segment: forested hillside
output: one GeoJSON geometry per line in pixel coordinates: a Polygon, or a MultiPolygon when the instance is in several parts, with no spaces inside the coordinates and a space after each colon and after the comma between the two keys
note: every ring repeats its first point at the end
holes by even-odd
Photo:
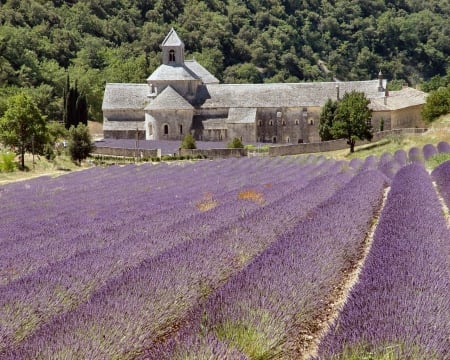
{"type": "Polygon", "coordinates": [[[73,84],[77,81],[78,89],[87,96],[91,118],[101,120],[101,103],[105,82],[143,82],[160,63],[160,45],[170,27],[174,27],[185,43],[187,58],[194,57],[223,82],[286,82],[330,80],[334,77],[344,80],[368,79],[375,78],[380,68],[389,80],[407,81],[411,84],[421,83],[437,75],[445,75],[450,61],[450,2],[437,0],[424,1],[420,0],[224,0],[73,0],[69,1],[17,0],[0,0],[0,115],[4,112],[6,96],[23,87],[28,88],[40,109],[51,120],[60,120],[62,116],[62,96],[68,70],[73,84]]]}

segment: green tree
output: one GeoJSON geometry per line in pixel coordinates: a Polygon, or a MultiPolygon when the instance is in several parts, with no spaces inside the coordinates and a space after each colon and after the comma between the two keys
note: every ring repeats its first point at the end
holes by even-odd
{"type": "Polygon", "coordinates": [[[342,99],[338,104],[336,113],[331,130],[334,138],[345,138],[350,148],[350,152],[353,154],[356,140],[371,140],[373,136],[370,123],[372,112],[368,106],[370,102],[362,92],[353,91],[349,93],[345,93],[342,99]]]}
{"type": "Polygon", "coordinates": [[[196,149],[196,143],[194,137],[189,133],[183,137],[183,139],[181,145],[181,149],[196,149]]]}
{"type": "Polygon", "coordinates": [[[70,127],[75,126],[75,127],[80,123],[87,125],[88,115],[88,108],[87,99],[85,95],[80,93],[78,89],[77,81],[75,82],[75,86],[71,88],[70,84],[69,75],[67,75],[66,83],[63,94],[64,100],[63,104],[64,108],[63,115],[64,123],[67,129],[70,129],[70,127]]]}
{"type": "Polygon", "coordinates": [[[33,151],[42,154],[45,145],[48,141],[46,122],[36,105],[29,96],[23,93],[19,93],[9,98],[7,105],[7,109],[0,121],[0,141],[6,146],[13,147],[20,156],[20,166],[23,171],[25,168],[25,163],[24,159],[26,151],[33,151]]]}
{"type": "Polygon", "coordinates": [[[446,114],[450,112],[450,86],[446,87],[442,87],[434,91],[430,92],[427,97],[426,102],[422,109],[422,116],[425,122],[430,123],[436,119],[440,116],[446,114]]]}
{"type": "Polygon", "coordinates": [[[236,149],[239,148],[244,148],[244,146],[242,142],[239,138],[235,137],[232,141],[227,144],[227,147],[230,148],[236,149]]]}
{"type": "Polygon", "coordinates": [[[81,165],[81,161],[87,158],[94,148],[91,136],[88,127],[81,123],[76,126],[72,126],[69,131],[70,137],[68,146],[70,155],[72,160],[80,165],[81,165]]]}
{"type": "Polygon", "coordinates": [[[338,106],[338,101],[334,101],[329,98],[321,110],[318,129],[321,140],[324,141],[332,140],[334,138],[332,133],[332,129],[333,123],[336,113],[338,106]]]}

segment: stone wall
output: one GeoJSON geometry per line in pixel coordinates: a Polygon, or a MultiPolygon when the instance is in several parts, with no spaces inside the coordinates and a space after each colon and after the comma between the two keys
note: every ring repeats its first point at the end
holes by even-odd
{"type": "Polygon", "coordinates": [[[137,155],[142,158],[150,158],[161,157],[161,149],[138,149],[138,154],[136,154],[136,149],[121,148],[109,147],[96,147],[92,154],[101,155],[119,156],[128,157],[134,157],[137,155]]]}
{"type": "Polygon", "coordinates": [[[240,157],[247,156],[247,149],[233,149],[223,148],[221,149],[179,149],[179,156],[192,156],[194,157],[200,155],[205,156],[209,159],[221,158],[240,157]]]}
{"type": "MultiPolygon", "coordinates": [[[[292,155],[309,153],[324,152],[350,148],[345,139],[340,139],[338,140],[309,143],[271,147],[269,149],[269,156],[273,156],[292,155]]],[[[420,134],[426,131],[428,129],[420,128],[411,128],[407,129],[397,129],[380,132],[374,132],[372,142],[376,142],[393,135],[412,134],[420,134]]],[[[370,143],[367,141],[357,141],[356,146],[370,143]]]]}

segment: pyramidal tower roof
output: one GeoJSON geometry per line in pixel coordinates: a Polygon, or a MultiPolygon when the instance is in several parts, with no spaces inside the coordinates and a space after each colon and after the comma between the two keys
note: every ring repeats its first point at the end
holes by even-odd
{"type": "Polygon", "coordinates": [[[165,38],[162,44],[163,48],[165,46],[183,46],[184,48],[184,43],[183,43],[174,29],[175,28],[171,28],[171,29],[165,38]]]}

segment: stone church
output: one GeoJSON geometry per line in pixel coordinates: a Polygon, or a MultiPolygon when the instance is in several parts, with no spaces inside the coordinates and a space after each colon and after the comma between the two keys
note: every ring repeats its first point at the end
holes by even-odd
{"type": "Polygon", "coordinates": [[[370,106],[373,111],[372,124],[374,131],[378,131],[382,120],[384,130],[406,127],[423,127],[420,111],[425,101],[425,93],[405,86],[401,91],[387,91],[387,81],[380,72],[376,80],[340,82],[281,83],[271,84],[220,84],[218,79],[196,61],[185,59],[183,42],[172,28],[162,43],[162,63],[148,78],[146,84],[115,83],[106,84],[102,107],[104,120],[103,127],[104,138],[137,138],[151,140],[181,140],[186,133],[191,133],[196,140],[211,141],[228,141],[236,137],[244,143],[266,142],[275,143],[319,142],[318,125],[321,108],[328,98],[339,100],[345,92],[356,91],[363,92],[370,101],[370,106]]]}

